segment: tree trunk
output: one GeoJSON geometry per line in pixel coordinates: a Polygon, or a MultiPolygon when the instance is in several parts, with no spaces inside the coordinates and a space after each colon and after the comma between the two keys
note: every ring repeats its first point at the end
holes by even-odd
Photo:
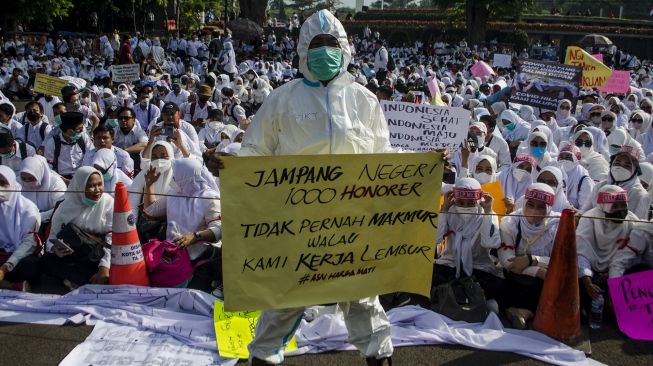
{"type": "Polygon", "coordinates": [[[240,16],[243,18],[249,19],[254,22],[261,26],[264,26],[266,19],[266,12],[268,0],[239,0],[240,10],[240,16]]]}
{"type": "Polygon", "coordinates": [[[486,34],[488,15],[488,10],[485,3],[478,1],[468,0],[465,2],[466,12],[466,22],[468,33],[468,39],[467,41],[469,45],[478,44],[486,41],[486,34]]]}

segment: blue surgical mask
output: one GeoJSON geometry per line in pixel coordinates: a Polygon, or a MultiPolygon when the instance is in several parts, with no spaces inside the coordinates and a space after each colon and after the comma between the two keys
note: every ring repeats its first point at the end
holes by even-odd
{"type": "Polygon", "coordinates": [[[533,157],[538,158],[538,159],[542,157],[546,151],[546,148],[542,147],[531,147],[530,150],[533,157]]]}
{"type": "Polygon", "coordinates": [[[310,49],[309,49],[307,53],[308,70],[320,81],[326,81],[334,78],[342,67],[343,61],[343,52],[338,48],[326,46],[310,49]]]}

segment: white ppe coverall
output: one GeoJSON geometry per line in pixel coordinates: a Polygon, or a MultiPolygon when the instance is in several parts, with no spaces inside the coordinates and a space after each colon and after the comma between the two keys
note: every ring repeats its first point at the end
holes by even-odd
{"type": "MultiPolygon", "coordinates": [[[[321,10],[308,18],[301,28],[298,45],[299,67],[305,79],[296,79],[275,90],[267,97],[246,132],[239,156],[281,155],[354,154],[396,152],[390,145],[388,128],[380,106],[374,94],[355,82],[353,77],[345,69],[351,59],[346,32],[341,23],[329,11],[321,10]],[[329,34],[336,38],[343,52],[343,63],[338,75],[325,86],[312,75],[307,66],[307,50],[312,39],[319,34],[329,34]]],[[[391,356],[393,351],[389,321],[376,296],[341,304],[349,334],[349,341],[366,357],[382,358],[391,356]]],[[[304,308],[263,311],[257,324],[255,338],[249,345],[250,359],[254,357],[272,363],[282,363],[285,344],[291,339],[303,316],[304,308]]]]}

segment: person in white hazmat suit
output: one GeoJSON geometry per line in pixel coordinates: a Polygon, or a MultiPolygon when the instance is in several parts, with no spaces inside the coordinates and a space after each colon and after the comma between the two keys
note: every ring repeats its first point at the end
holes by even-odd
{"type": "MultiPolygon", "coordinates": [[[[294,80],[273,91],[265,100],[245,135],[239,156],[339,154],[354,154],[396,152],[390,145],[388,127],[379,104],[374,94],[355,82],[354,77],[345,70],[351,58],[347,35],[340,21],[327,10],[322,10],[309,17],[301,27],[298,45],[299,67],[305,78],[294,80]]],[[[373,297],[340,304],[349,334],[349,340],[364,356],[368,365],[391,365],[392,346],[390,323],[377,297],[373,297]]],[[[283,361],[285,344],[291,339],[303,316],[304,308],[263,311],[257,325],[254,339],[248,346],[251,365],[279,364],[283,361]]]]}

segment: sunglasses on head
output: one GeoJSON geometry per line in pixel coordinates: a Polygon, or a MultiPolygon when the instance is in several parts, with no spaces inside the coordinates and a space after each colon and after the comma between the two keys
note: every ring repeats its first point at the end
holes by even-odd
{"type": "Polygon", "coordinates": [[[590,140],[584,141],[579,139],[575,141],[575,145],[578,147],[583,147],[583,146],[587,147],[591,147],[592,146],[592,142],[590,140]]]}

